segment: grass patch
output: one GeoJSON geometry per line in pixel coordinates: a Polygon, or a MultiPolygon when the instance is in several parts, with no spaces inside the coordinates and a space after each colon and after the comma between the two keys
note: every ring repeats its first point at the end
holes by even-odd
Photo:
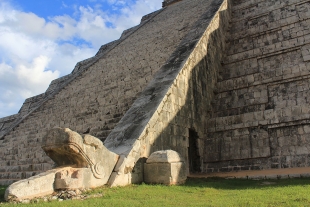
{"type": "MultiPolygon", "coordinates": [[[[74,200],[58,202],[58,201],[43,203],[34,203],[26,205],[28,206],[72,206],[76,207],[81,206],[179,206],[258,206],[310,206],[310,178],[304,179],[273,180],[267,181],[235,180],[213,179],[189,179],[183,186],[141,185],[133,185],[125,187],[113,188],[102,187],[94,190],[88,193],[93,194],[104,193],[103,197],[90,199],[82,201],[74,200]]],[[[4,203],[3,206],[13,206],[13,204],[4,203]]],[[[0,187],[2,195],[4,192],[3,188],[0,187]]],[[[20,204],[21,207],[27,204],[20,204]]]]}

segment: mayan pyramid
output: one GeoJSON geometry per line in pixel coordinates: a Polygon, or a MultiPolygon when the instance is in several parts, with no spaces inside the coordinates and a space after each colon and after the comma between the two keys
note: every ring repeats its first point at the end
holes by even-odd
{"type": "Polygon", "coordinates": [[[102,46],[96,56],[78,63],[71,74],[53,81],[45,93],[28,99],[24,103],[18,114],[0,119],[0,185],[7,185],[19,180],[31,177],[52,168],[54,164],[41,148],[42,140],[48,130],[57,127],[68,128],[82,135],[91,135],[102,140],[106,148],[120,156],[113,173],[110,182],[120,186],[141,181],[141,164],[152,152],[169,149],[176,151],[185,158],[188,172],[227,172],[231,171],[302,167],[310,166],[310,28],[310,2],[301,0],[165,0],[162,9],[143,17],[140,24],[123,32],[120,39],[102,46]]]}

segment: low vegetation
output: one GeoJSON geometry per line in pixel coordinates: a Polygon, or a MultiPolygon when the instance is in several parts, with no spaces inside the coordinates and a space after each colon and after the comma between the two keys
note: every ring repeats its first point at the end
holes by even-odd
{"type": "MultiPolygon", "coordinates": [[[[75,206],[73,207],[83,206],[171,206],[251,206],[310,206],[310,178],[306,178],[282,180],[263,180],[259,181],[243,180],[234,180],[216,179],[189,179],[186,184],[179,186],[145,185],[133,185],[125,187],[113,188],[102,187],[87,193],[93,195],[103,194],[103,197],[86,199],[87,200],[72,200],[44,202],[33,201],[29,204],[19,204],[19,206],[75,206]]],[[[0,194],[1,198],[0,202],[3,202],[0,206],[14,206],[14,204],[4,203],[3,199],[5,187],[0,187],[0,194]]]]}
{"type": "Polygon", "coordinates": [[[4,195],[6,187],[2,186],[0,186],[0,203],[3,202],[4,202],[4,195]]]}

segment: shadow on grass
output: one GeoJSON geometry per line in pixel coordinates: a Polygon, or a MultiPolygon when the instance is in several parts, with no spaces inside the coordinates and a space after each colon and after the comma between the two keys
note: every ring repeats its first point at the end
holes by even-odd
{"type": "Polygon", "coordinates": [[[7,187],[5,186],[0,186],[0,202],[4,202],[5,201],[4,198],[4,194],[7,187]]]}
{"type": "Polygon", "coordinates": [[[222,189],[232,190],[253,189],[262,189],[272,187],[298,186],[310,185],[310,178],[300,178],[290,179],[268,180],[251,180],[235,179],[213,178],[189,178],[185,184],[182,185],[184,186],[191,187],[195,187],[195,188],[199,187],[204,188],[209,187],[207,188],[222,189]]]}

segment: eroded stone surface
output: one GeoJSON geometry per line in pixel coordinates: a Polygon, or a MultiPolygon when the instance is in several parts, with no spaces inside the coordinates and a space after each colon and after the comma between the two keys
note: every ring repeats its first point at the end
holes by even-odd
{"type": "Polygon", "coordinates": [[[181,184],[185,182],[187,178],[187,171],[186,166],[184,161],[178,153],[174,151],[170,150],[162,151],[152,153],[150,157],[144,165],[144,182],[151,184],[163,184],[170,185],[181,184]]]}
{"type": "Polygon", "coordinates": [[[309,34],[309,2],[297,0],[271,0],[255,1],[233,0],[230,34],[226,39],[229,46],[220,71],[221,79],[216,85],[217,89],[211,110],[212,114],[206,126],[204,158],[204,172],[228,172],[244,170],[253,170],[287,168],[308,167],[310,163],[309,156],[310,151],[309,112],[308,98],[310,67],[308,58],[309,34]]]}
{"type": "Polygon", "coordinates": [[[44,138],[44,142],[42,147],[47,154],[59,167],[57,168],[38,175],[15,183],[8,187],[5,194],[5,200],[17,200],[30,199],[50,194],[57,190],[64,189],[81,189],[98,187],[106,184],[119,157],[118,155],[106,149],[100,140],[90,135],[85,135],[84,138],[77,133],[67,128],[55,128],[50,130],[44,138]]]}
{"type": "MultiPolygon", "coordinates": [[[[76,132],[72,131],[66,127],[65,129],[59,128],[54,128],[48,132],[43,141],[44,143],[42,147],[48,156],[59,166],[64,166],[69,165],[73,166],[77,168],[88,168],[92,170],[93,176],[101,180],[102,183],[106,183],[119,157],[118,155],[114,153],[109,151],[103,144],[100,140],[90,135],[85,135],[84,138],[76,132]]],[[[68,174],[76,174],[72,172],[68,174]]]]}
{"type": "MultiPolygon", "coordinates": [[[[188,162],[189,129],[195,129],[198,134],[197,138],[194,140],[197,146],[196,153],[202,158],[203,152],[203,142],[200,138],[204,136],[206,118],[203,114],[210,109],[213,93],[217,78],[217,72],[221,67],[221,59],[225,46],[226,29],[228,25],[230,17],[230,1],[207,1],[205,6],[207,6],[205,12],[199,19],[166,63],[157,74],[109,136],[104,143],[107,148],[123,156],[119,161],[109,181],[110,186],[126,185],[132,183],[132,179],[135,175],[136,171],[133,170],[138,160],[142,157],[147,157],[154,152],[165,149],[171,149],[178,152],[186,161],[187,166],[188,162]],[[210,90],[212,93],[206,93],[210,90]]],[[[168,8],[177,6],[182,3],[171,4],[168,8]]],[[[195,161],[201,165],[202,159],[195,161]]]]}
{"type": "Polygon", "coordinates": [[[165,150],[163,151],[159,151],[152,153],[148,159],[147,159],[146,163],[165,163],[184,162],[184,160],[185,159],[181,158],[180,154],[172,150],[165,150]]]}
{"type": "Polygon", "coordinates": [[[52,194],[54,191],[54,186],[55,174],[60,170],[58,169],[54,169],[44,173],[34,176],[26,180],[22,180],[14,183],[7,188],[5,192],[5,200],[9,201],[13,201],[15,200],[17,201],[27,199],[31,199],[35,197],[46,196],[44,195],[52,194]]]}

